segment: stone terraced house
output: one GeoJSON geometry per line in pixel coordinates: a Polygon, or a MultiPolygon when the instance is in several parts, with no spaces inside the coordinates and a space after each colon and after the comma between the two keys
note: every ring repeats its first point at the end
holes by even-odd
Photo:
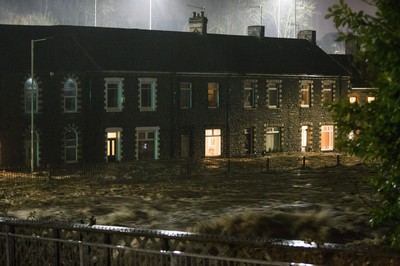
{"type": "Polygon", "coordinates": [[[315,45],[315,32],[305,31],[304,38],[288,39],[264,37],[263,26],[249,26],[249,36],[237,36],[206,34],[206,19],[203,14],[194,14],[190,21],[190,32],[182,32],[70,26],[28,26],[0,25],[1,42],[0,71],[0,165],[29,164],[33,153],[35,165],[186,158],[259,156],[268,152],[329,152],[335,150],[335,124],[326,106],[342,97],[347,97],[351,78],[350,73],[332,58],[315,45]],[[32,51],[34,54],[34,75],[32,81],[31,72],[32,51]],[[34,50],[30,48],[34,39],[34,50]],[[31,135],[31,124],[35,129],[31,135]]]}

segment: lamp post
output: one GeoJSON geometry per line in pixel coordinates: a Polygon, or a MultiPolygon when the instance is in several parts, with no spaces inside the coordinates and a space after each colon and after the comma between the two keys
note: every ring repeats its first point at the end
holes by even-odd
{"type": "MultiPolygon", "coordinates": [[[[35,153],[34,136],[35,132],[34,127],[34,113],[37,108],[35,108],[34,109],[34,104],[35,106],[36,107],[35,96],[39,92],[37,91],[35,94],[34,90],[35,90],[34,69],[34,46],[36,42],[40,42],[48,39],[50,38],[44,38],[40,39],[32,39],[31,42],[31,172],[34,172],[35,168],[35,153]]],[[[38,86],[37,89],[38,90],[38,86]]]]}

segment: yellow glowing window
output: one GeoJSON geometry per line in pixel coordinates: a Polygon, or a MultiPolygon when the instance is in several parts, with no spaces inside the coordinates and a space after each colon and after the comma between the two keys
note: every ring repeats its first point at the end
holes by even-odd
{"type": "Polygon", "coordinates": [[[368,103],[370,103],[374,101],[375,101],[376,98],[373,96],[368,96],[367,99],[368,103]]]}
{"type": "Polygon", "coordinates": [[[353,96],[349,97],[349,102],[352,103],[352,104],[357,102],[357,97],[353,96]]]}
{"type": "Polygon", "coordinates": [[[221,130],[219,129],[209,129],[205,130],[205,156],[210,156],[208,157],[216,156],[220,156],[221,154],[221,130]]]}
{"type": "Polygon", "coordinates": [[[208,107],[210,108],[214,108],[219,107],[219,84],[215,82],[212,82],[208,83],[208,107]]]}
{"type": "Polygon", "coordinates": [[[334,126],[332,125],[326,125],[321,127],[321,151],[328,151],[333,150],[334,146],[334,126]]]}

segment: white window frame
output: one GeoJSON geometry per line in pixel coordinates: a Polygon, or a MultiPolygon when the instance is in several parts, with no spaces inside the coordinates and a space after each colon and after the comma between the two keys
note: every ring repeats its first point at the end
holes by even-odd
{"type": "Polygon", "coordinates": [[[105,78],[105,108],[107,112],[121,112],[123,108],[123,104],[124,100],[123,95],[123,83],[124,79],[122,78],[105,78]],[[109,100],[109,95],[111,90],[116,90],[117,98],[117,102],[116,106],[108,106],[109,100]],[[116,88],[112,88],[108,85],[116,85],[117,87],[116,88]]]}
{"type": "Polygon", "coordinates": [[[65,131],[64,136],[64,154],[65,162],[68,163],[74,163],[78,161],[78,143],[79,143],[77,131],[73,128],[69,128],[65,131]],[[69,160],[68,161],[67,150],[71,149],[74,150],[74,160],[69,160]],[[71,131],[74,133],[75,137],[73,140],[74,142],[75,143],[71,144],[72,139],[67,139],[67,134],[71,131]]]}
{"type": "Polygon", "coordinates": [[[63,91],[64,99],[63,103],[64,105],[64,112],[67,113],[73,113],[77,112],[77,102],[78,88],[76,80],[72,78],[68,78],[64,83],[63,91]],[[74,108],[70,110],[67,109],[67,100],[72,100],[74,108]],[[69,90],[69,87],[67,87],[67,83],[70,81],[72,81],[74,85],[74,89],[73,90],[69,90]],[[73,95],[67,95],[69,91],[73,95]]]}
{"type": "Polygon", "coordinates": [[[219,83],[215,82],[209,82],[208,85],[207,95],[208,103],[208,108],[211,109],[218,108],[219,106],[219,83]],[[211,103],[210,98],[212,96],[214,100],[211,103]],[[209,92],[213,92],[212,94],[209,92]]]}
{"type": "Polygon", "coordinates": [[[139,107],[140,111],[156,111],[157,105],[156,89],[157,85],[157,79],[155,78],[139,78],[139,107]],[[144,92],[145,90],[149,90],[150,104],[148,105],[143,105],[144,92]]]}
{"type": "Polygon", "coordinates": [[[301,83],[300,94],[300,106],[303,108],[307,108],[311,106],[312,96],[311,98],[312,92],[312,83],[308,81],[304,81],[301,83]],[[306,96],[306,101],[305,99],[306,96]]]}
{"type": "Polygon", "coordinates": [[[272,151],[279,151],[281,148],[281,129],[280,127],[268,126],[267,128],[266,126],[265,137],[265,149],[267,152],[272,151]],[[275,146],[275,137],[277,136],[278,141],[277,146],[279,147],[272,147],[272,150],[271,147],[267,147],[268,142],[267,139],[270,136],[272,136],[273,143],[274,145],[272,146],[275,146]]]}
{"type": "Polygon", "coordinates": [[[221,129],[217,128],[211,128],[205,130],[205,156],[208,157],[216,157],[221,156],[222,148],[222,134],[221,129]]]}
{"type": "Polygon", "coordinates": [[[159,158],[159,132],[160,128],[158,127],[138,127],[135,129],[136,133],[136,159],[140,161],[139,155],[140,155],[139,151],[140,147],[140,142],[143,141],[150,141],[154,142],[154,155],[152,159],[158,160],[159,158]],[[145,138],[140,138],[140,137],[141,132],[145,134],[145,138]],[[153,138],[149,138],[149,133],[153,133],[153,138]]]}
{"type": "Polygon", "coordinates": [[[334,149],[334,125],[322,125],[321,128],[321,151],[333,151],[334,149]],[[323,146],[323,141],[326,136],[328,139],[328,144],[327,146],[323,146]]]}
{"type": "Polygon", "coordinates": [[[255,108],[256,106],[256,95],[257,81],[255,80],[245,80],[244,83],[244,107],[247,108],[255,108]],[[246,98],[247,98],[250,97],[250,98],[249,102],[246,98]]]}
{"type": "Polygon", "coordinates": [[[179,99],[180,103],[180,109],[191,109],[192,107],[192,83],[190,82],[180,82],[180,95],[179,99]],[[187,96],[188,97],[183,97],[183,95],[187,96]],[[184,101],[185,100],[187,101],[184,101]]]}

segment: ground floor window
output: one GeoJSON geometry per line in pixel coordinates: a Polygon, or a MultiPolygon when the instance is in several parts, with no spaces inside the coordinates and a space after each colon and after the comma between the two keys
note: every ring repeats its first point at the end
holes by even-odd
{"type": "Polygon", "coordinates": [[[69,163],[73,163],[78,161],[78,138],[76,130],[72,128],[68,128],[65,133],[64,135],[65,155],[65,162],[69,163]]]}
{"type": "Polygon", "coordinates": [[[113,162],[120,161],[121,159],[121,135],[122,129],[118,128],[109,128],[107,129],[106,130],[106,139],[107,137],[106,144],[107,149],[106,152],[107,157],[106,155],[107,162],[113,162]]]}
{"type": "Polygon", "coordinates": [[[323,125],[325,126],[321,126],[321,151],[330,151],[334,149],[334,126],[332,125],[323,125]]]}
{"type": "Polygon", "coordinates": [[[244,132],[245,136],[245,150],[246,154],[253,154],[254,152],[254,128],[250,127],[252,128],[246,128],[244,132]]]}
{"type": "Polygon", "coordinates": [[[281,147],[281,135],[280,128],[278,127],[268,127],[266,128],[265,145],[265,150],[268,152],[276,151],[280,151],[281,147]]]}
{"type": "Polygon", "coordinates": [[[136,158],[139,160],[145,160],[158,159],[159,155],[158,140],[159,128],[157,127],[139,127],[141,128],[136,128],[136,158]]]}
{"type": "Polygon", "coordinates": [[[189,130],[183,130],[181,133],[180,142],[181,140],[181,150],[180,155],[181,153],[181,158],[189,158],[190,156],[190,139],[189,130]]]}
{"type": "Polygon", "coordinates": [[[216,156],[220,156],[221,154],[221,129],[206,129],[205,132],[205,156],[210,157],[216,156]]]}

